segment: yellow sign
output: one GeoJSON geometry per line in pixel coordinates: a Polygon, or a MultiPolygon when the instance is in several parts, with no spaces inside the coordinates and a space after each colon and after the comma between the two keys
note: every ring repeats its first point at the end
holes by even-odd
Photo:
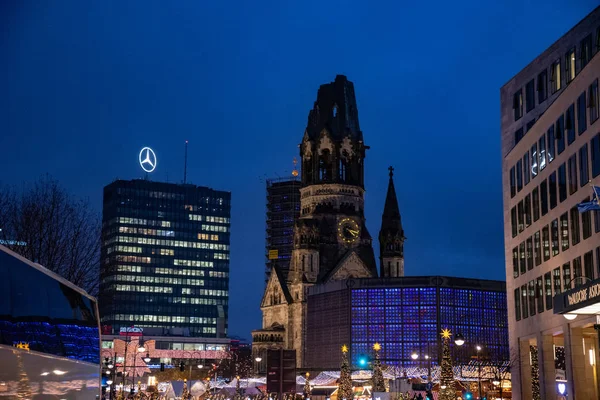
{"type": "Polygon", "coordinates": [[[19,343],[15,343],[13,346],[19,349],[27,350],[28,351],[30,350],[29,345],[29,343],[25,342],[17,342],[19,343]]]}
{"type": "Polygon", "coordinates": [[[269,250],[268,257],[269,260],[274,260],[278,259],[278,250],[274,249],[276,250],[269,250]]]}

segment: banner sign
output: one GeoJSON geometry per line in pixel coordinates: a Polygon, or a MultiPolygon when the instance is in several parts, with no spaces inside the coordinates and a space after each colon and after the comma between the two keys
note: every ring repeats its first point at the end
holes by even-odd
{"type": "Polygon", "coordinates": [[[143,336],[143,330],[142,328],[134,327],[121,327],[119,333],[120,336],[143,336]]]}

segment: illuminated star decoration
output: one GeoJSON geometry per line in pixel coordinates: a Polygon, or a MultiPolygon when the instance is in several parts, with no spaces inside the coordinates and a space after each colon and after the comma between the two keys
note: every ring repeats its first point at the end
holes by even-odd
{"type": "Polygon", "coordinates": [[[380,351],[381,349],[381,345],[379,343],[375,343],[373,346],[373,349],[376,351],[380,351]]]}
{"type": "Polygon", "coordinates": [[[348,351],[348,347],[345,345],[343,345],[341,350],[342,350],[343,353],[347,353],[348,351]]]}
{"type": "Polygon", "coordinates": [[[452,335],[450,330],[446,328],[442,330],[441,334],[442,338],[446,339],[450,339],[451,335],[452,335]]]}

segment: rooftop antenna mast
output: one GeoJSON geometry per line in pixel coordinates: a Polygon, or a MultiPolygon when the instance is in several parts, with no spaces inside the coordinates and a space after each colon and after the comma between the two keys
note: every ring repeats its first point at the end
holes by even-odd
{"type": "Polygon", "coordinates": [[[187,156],[188,144],[188,140],[186,140],[185,143],[185,148],[184,167],[184,176],[183,183],[186,184],[187,178],[187,156]]]}

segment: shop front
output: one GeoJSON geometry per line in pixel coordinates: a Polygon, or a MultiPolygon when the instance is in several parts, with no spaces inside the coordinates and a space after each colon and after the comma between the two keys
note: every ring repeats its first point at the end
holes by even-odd
{"type": "Polygon", "coordinates": [[[557,375],[557,392],[566,398],[585,399],[600,399],[600,378],[598,368],[600,360],[600,344],[599,340],[600,324],[600,278],[577,285],[573,288],[554,296],[553,300],[554,314],[562,315],[566,320],[566,332],[569,340],[564,340],[564,346],[563,350],[565,361],[562,365],[566,370],[564,376],[557,375]]]}

